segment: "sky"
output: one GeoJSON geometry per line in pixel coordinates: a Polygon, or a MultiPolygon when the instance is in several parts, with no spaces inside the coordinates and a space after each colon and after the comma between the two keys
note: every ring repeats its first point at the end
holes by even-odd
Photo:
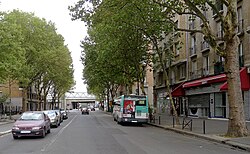
{"type": "Polygon", "coordinates": [[[82,72],[83,66],[80,59],[82,49],[80,46],[80,41],[83,40],[87,33],[86,27],[84,26],[84,22],[78,21],[72,21],[69,13],[68,6],[75,4],[78,0],[0,0],[0,11],[10,11],[14,9],[18,9],[27,12],[33,13],[40,18],[44,18],[48,21],[52,21],[55,25],[57,29],[57,32],[63,36],[65,40],[65,44],[68,45],[69,50],[70,50],[73,61],[74,69],[74,80],[76,81],[76,85],[74,89],[75,92],[87,92],[86,87],[83,83],[82,76],[82,72]]]}

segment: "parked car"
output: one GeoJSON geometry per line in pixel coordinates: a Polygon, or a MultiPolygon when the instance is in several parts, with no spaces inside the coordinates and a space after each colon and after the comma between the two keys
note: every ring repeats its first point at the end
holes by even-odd
{"type": "Polygon", "coordinates": [[[54,110],[44,110],[46,111],[42,111],[46,114],[47,114],[50,119],[50,125],[56,127],[56,128],[61,125],[59,124],[61,123],[60,120],[60,115],[54,110]]]}
{"type": "Polygon", "coordinates": [[[19,137],[26,136],[38,136],[45,137],[47,133],[50,133],[50,120],[48,116],[42,111],[26,111],[28,112],[24,112],[19,119],[18,118],[14,124],[13,123],[12,134],[14,139],[18,139],[19,137]]]}
{"type": "Polygon", "coordinates": [[[60,110],[61,109],[57,109],[53,111],[56,111],[60,118],[60,123],[63,122],[63,115],[60,110]]]}
{"type": "Polygon", "coordinates": [[[61,110],[62,116],[63,114],[63,119],[68,119],[68,114],[66,110],[61,110]]]}
{"type": "Polygon", "coordinates": [[[88,108],[84,107],[85,108],[81,108],[82,115],[83,114],[87,114],[88,116],[89,112],[88,108]]]}

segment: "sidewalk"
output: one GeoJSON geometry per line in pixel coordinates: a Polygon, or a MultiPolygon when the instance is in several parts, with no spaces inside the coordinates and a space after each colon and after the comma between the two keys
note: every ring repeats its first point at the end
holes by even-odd
{"type": "MultiPolygon", "coordinates": [[[[226,134],[228,121],[227,119],[207,118],[186,117],[184,120],[183,117],[179,117],[179,121],[181,125],[173,125],[173,121],[175,121],[174,117],[169,115],[164,113],[165,114],[156,114],[155,116],[155,120],[152,120],[149,124],[157,127],[183,134],[201,138],[216,142],[225,144],[241,149],[245,150],[250,152],[250,136],[246,137],[236,138],[228,138],[222,136],[226,134]],[[182,127],[184,123],[185,128],[182,128],[182,127]]],[[[250,128],[250,122],[247,121],[247,128],[250,128]]]]}
{"type": "Polygon", "coordinates": [[[9,116],[4,117],[0,118],[0,136],[10,133],[14,122],[15,122],[15,119],[17,119],[21,116],[19,114],[15,115],[12,115],[11,118],[11,120],[9,116]]]}

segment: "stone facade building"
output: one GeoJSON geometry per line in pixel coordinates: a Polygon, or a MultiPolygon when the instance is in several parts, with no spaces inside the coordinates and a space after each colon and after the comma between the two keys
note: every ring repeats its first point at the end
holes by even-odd
{"type": "MultiPolygon", "coordinates": [[[[173,52],[175,56],[174,62],[171,65],[171,70],[169,74],[173,97],[177,107],[178,112],[181,116],[186,114],[190,116],[204,117],[227,118],[228,116],[228,108],[226,75],[224,73],[224,59],[216,54],[206,41],[204,41],[202,34],[198,33],[183,32],[180,38],[179,38],[182,45],[180,49],[178,49],[173,46],[173,52]]],[[[250,0],[238,0],[238,6],[237,10],[238,14],[238,35],[240,39],[240,44],[238,48],[241,84],[242,92],[243,96],[246,119],[250,119],[250,71],[250,4],[250,0]]],[[[155,82],[154,89],[154,104],[159,110],[157,111],[161,112],[160,108],[164,108],[165,112],[171,112],[171,108],[168,99],[166,91],[166,85],[164,79],[162,70],[154,70],[154,78],[155,82]]],[[[199,18],[195,18],[194,20],[190,20],[190,16],[178,16],[175,20],[179,27],[187,29],[199,29],[203,25],[199,18]]],[[[202,13],[207,17],[215,35],[219,37],[223,35],[222,27],[217,15],[213,11],[209,10],[202,13]]],[[[220,8],[220,13],[225,13],[226,6],[218,4],[218,8],[220,8]]],[[[217,44],[223,46],[225,42],[222,41],[217,44]]]]}

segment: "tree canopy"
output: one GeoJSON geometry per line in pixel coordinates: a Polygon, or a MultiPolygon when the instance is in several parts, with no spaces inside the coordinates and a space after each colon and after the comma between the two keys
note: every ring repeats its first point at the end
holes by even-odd
{"type": "Polygon", "coordinates": [[[56,32],[56,28],[53,22],[48,22],[44,19],[40,19],[33,14],[16,10],[12,10],[14,11],[1,13],[0,30],[1,35],[0,50],[1,55],[0,59],[1,63],[0,68],[0,80],[3,84],[6,79],[17,80],[23,88],[27,88],[30,86],[35,85],[38,91],[38,95],[41,95],[42,91],[47,94],[45,89],[56,88],[59,93],[63,94],[69,90],[74,84],[73,77],[73,69],[72,60],[69,49],[64,43],[64,38],[56,32]]]}

